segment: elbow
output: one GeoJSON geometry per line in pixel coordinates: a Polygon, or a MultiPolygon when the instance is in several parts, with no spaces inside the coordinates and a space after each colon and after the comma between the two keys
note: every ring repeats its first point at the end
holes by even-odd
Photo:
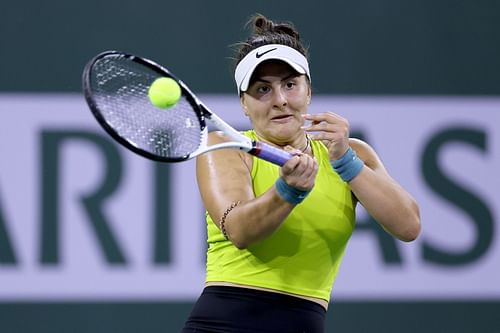
{"type": "Polygon", "coordinates": [[[252,233],[249,230],[239,229],[237,230],[233,230],[233,232],[228,233],[228,239],[237,249],[242,250],[248,249],[250,247],[263,239],[262,236],[252,233]]]}
{"type": "Polygon", "coordinates": [[[247,249],[248,245],[244,243],[240,242],[233,242],[235,241],[232,242],[235,247],[240,250],[244,250],[247,249]]]}
{"type": "Polygon", "coordinates": [[[251,245],[249,241],[248,237],[245,237],[245,234],[241,232],[230,232],[227,234],[227,238],[237,249],[242,250],[246,249],[251,245]]]}
{"type": "Polygon", "coordinates": [[[421,230],[421,226],[419,222],[417,224],[407,229],[399,238],[402,241],[407,242],[411,242],[417,239],[420,234],[421,230]]]}
{"type": "Polygon", "coordinates": [[[408,218],[406,222],[408,226],[399,238],[401,240],[405,242],[411,242],[417,239],[421,232],[421,225],[420,216],[417,208],[416,213],[409,217],[408,218]]]}
{"type": "Polygon", "coordinates": [[[242,250],[247,249],[250,244],[246,241],[246,240],[235,237],[233,238],[229,238],[229,239],[231,242],[237,249],[242,250]]]}

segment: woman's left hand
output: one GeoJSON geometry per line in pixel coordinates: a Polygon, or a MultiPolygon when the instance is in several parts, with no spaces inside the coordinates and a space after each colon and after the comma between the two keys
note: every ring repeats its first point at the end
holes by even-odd
{"type": "Polygon", "coordinates": [[[350,127],[348,121],[344,118],[332,112],[324,112],[326,113],[310,114],[304,114],[303,118],[307,121],[311,122],[309,126],[304,126],[304,130],[307,132],[315,132],[315,134],[310,134],[312,140],[321,140],[325,145],[328,148],[330,161],[336,160],[341,158],[345,153],[349,147],[349,131],[350,127]]]}

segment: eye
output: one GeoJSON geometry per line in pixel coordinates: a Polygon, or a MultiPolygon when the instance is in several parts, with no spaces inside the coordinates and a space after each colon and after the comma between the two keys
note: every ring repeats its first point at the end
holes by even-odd
{"type": "Polygon", "coordinates": [[[258,87],[257,88],[258,93],[264,94],[269,92],[270,91],[270,87],[266,85],[262,85],[258,87]]]}
{"type": "Polygon", "coordinates": [[[294,81],[287,81],[286,83],[286,87],[289,89],[291,89],[295,87],[296,86],[296,82],[294,81]]]}

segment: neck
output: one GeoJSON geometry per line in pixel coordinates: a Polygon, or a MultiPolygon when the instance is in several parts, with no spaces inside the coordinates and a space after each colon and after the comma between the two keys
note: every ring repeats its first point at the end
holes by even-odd
{"type": "Polygon", "coordinates": [[[278,147],[283,149],[283,148],[287,146],[291,146],[296,149],[299,150],[304,153],[307,153],[311,145],[309,136],[306,134],[298,140],[295,141],[297,142],[283,143],[276,143],[265,139],[256,132],[257,137],[259,140],[278,147]]]}

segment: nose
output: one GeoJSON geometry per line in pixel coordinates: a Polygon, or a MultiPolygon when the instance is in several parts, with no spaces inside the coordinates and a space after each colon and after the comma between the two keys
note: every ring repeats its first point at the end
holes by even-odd
{"type": "Polygon", "coordinates": [[[280,87],[279,87],[273,90],[273,98],[275,107],[277,107],[281,109],[282,107],[287,105],[287,100],[286,95],[282,88],[280,87]]]}

